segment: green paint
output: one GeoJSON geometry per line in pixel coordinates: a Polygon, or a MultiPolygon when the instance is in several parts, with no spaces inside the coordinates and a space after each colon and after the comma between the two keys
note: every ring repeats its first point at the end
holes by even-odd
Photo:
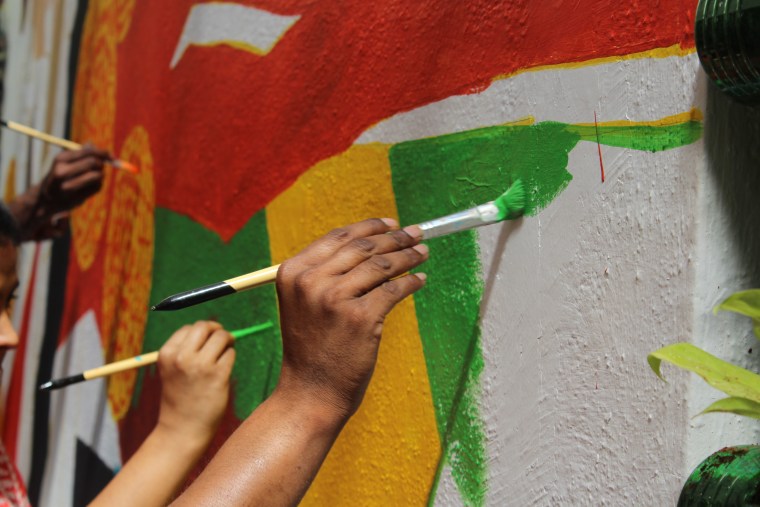
{"type": "Polygon", "coordinates": [[[494,200],[494,204],[497,208],[499,212],[497,218],[501,221],[508,219],[515,219],[520,217],[524,214],[526,206],[526,194],[521,180],[517,180],[500,196],[494,200]]]}
{"type": "Polygon", "coordinates": [[[760,505],[760,446],[754,445],[744,445],[724,448],[705,459],[692,473],[687,480],[681,492],[678,503],[679,507],[702,505],[760,505]]]}
{"type": "Polygon", "coordinates": [[[262,324],[260,324],[241,329],[230,331],[231,336],[236,339],[252,335],[264,330],[269,329],[273,327],[272,321],[269,321],[262,324]]]}
{"type": "MultiPolygon", "coordinates": [[[[398,144],[390,149],[393,184],[401,224],[417,223],[448,214],[496,199],[511,181],[522,180],[528,197],[525,213],[532,216],[550,204],[568,185],[573,177],[567,170],[569,152],[582,140],[596,142],[596,130],[592,127],[546,122],[528,126],[498,126],[398,144]]],[[[443,453],[439,473],[445,459],[451,467],[454,478],[467,505],[483,505],[486,488],[486,461],[484,428],[478,409],[479,381],[484,365],[480,341],[479,315],[483,288],[476,232],[469,231],[429,241],[430,258],[422,268],[430,276],[426,288],[414,296],[443,453]]],[[[674,148],[700,139],[702,128],[699,121],[660,127],[599,127],[600,142],[607,145],[652,151],[674,148]]]]}
{"type": "MultiPolygon", "coordinates": [[[[155,302],[169,294],[225,279],[272,265],[264,211],[258,213],[227,243],[222,242],[216,234],[186,217],[162,208],[156,208],[155,233],[154,277],[150,301],[155,302]]],[[[247,291],[174,312],[150,313],[146,329],[143,351],[158,350],[177,328],[198,320],[212,319],[222,322],[229,328],[242,328],[253,322],[266,322],[257,340],[243,340],[235,344],[237,358],[232,373],[235,391],[233,399],[236,417],[243,419],[272,392],[277,380],[281,362],[281,344],[275,291],[272,284],[252,291],[247,291]]],[[[139,400],[142,379],[140,377],[133,398],[133,405],[139,400]]]]}

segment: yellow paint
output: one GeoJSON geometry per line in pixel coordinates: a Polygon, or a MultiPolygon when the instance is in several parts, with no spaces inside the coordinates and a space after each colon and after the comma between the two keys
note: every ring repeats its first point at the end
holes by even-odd
{"type": "MultiPolygon", "coordinates": [[[[692,121],[702,121],[704,117],[702,112],[698,108],[694,108],[689,111],[669,116],[664,117],[657,120],[649,121],[638,121],[624,120],[604,122],[599,122],[598,127],[609,127],[650,126],[659,127],[676,125],[686,123],[692,121]]],[[[580,123],[575,125],[582,126],[594,126],[596,123],[580,123]]]]}
{"type": "Polygon", "coordinates": [[[515,72],[496,76],[493,81],[510,78],[524,73],[558,69],[573,69],[604,64],[636,59],[651,58],[665,58],[675,56],[685,56],[695,52],[696,48],[682,48],[679,43],[671,46],[663,48],[658,48],[651,50],[623,55],[612,56],[593,59],[577,62],[571,62],[539,66],[517,70],[515,72]]]}
{"type": "Polygon", "coordinates": [[[3,199],[5,203],[11,202],[16,196],[16,162],[15,158],[12,158],[9,163],[7,173],[7,177],[5,183],[3,199]]]}
{"type": "Polygon", "coordinates": [[[267,54],[276,43],[276,42],[268,48],[262,49],[251,44],[236,40],[221,40],[212,42],[202,43],[193,42],[190,46],[207,47],[212,47],[225,45],[233,48],[252,53],[259,56],[263,56],[267,54]]]}
{"type": "MultiPolygon", "coordinates": [[[[147,318],[153,267],[155,195],[153,172],[153,160],[148,133],[143,126],[136,126],[129,134],[124,142],[120,156],[124,160],[136,162],[141,169],[137,175],[124,171],[116,171],[114,183],[119,192],[114,192],[111,202],[104,247],[103,290],[101,312],[101,338],[106,363],[133,357],[141,352],[147,318]]],[[[110,376],[108,384],[108,396],[114,419],[118,421],[124,417],[129,409],[137,374],[134,369],[110,376]]]]}
{"type": "MultiPolygon", "coordinates": [[[[301,505],[357,506],[425,505],[434,480],[435,468],[441,452],[431,393],[413,300],[409,298],[394,309],[386,321],[377,367],[361,408],[344,429],[301,505]]],[[[281,262],[330,229],[370,217],[398,218],[392,185],[387,146],[377,144],[356,145],[346,152],[317,164],[306,173],[290,188],[275,199],[266,209],[273,264],[281,262]]]]}
{"type": "Polygon", "coordinates": [[[531,115],[503,124],[505,126],[529,126],[535,124],[535,117],[531,115]]]}
{"type": "MultiPolygon", "coordinates": [[[[90,0],[83,29],[72,108],[72,139],[79,141],[88,141],[106,150],[114,151],[114,129],[116,114],[116,79],[118,59],[117,48],[128,32],[136,0],[90,0]]],[[[109,167],[105,173],[102,190],[86,201],[72,212],[71,226],[73,250],[80,269],[85,272],[92,266],[98,254],[107,219],[113,172],[109,167]]]]}

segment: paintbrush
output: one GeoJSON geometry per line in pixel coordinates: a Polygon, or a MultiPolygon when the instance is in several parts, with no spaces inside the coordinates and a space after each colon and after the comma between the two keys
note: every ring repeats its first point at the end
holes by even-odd
{"type": "MultiPolygon", "coordinates": [[[[57,389],[81,382],[114,374],[120,372],[153,364],[158,361],[159,351],[155,351],[149,353],[143,354],[127,359],[122,360],[107,364],[103,366],[87,370],[80,374],[58,379],[51,380],[39,386],[39,391],[45,391],[57,389]]],[[[272,321],[257,325],[242,329],[231,331],[230,334],[236,339],[251,335],[273,327],[272,321]]]]}
{"type": "MultiPolygon", "coordinates": [[[[0,125],[12,130],[26,135],[61,147],[70,150],[78,150],[84,148],[81,144],[65,139],[57,137],[13,121],[8,121],[0,119],[0,125]]],[[[113,159],[109,161],[114,168],[125,170],[132,173],[138,173],[139,169],[133,163],[118,159],[113,159]]]]}
{"type": "MultiPolygon", "coordinates": [[[[429,239],[507,220],[515,219],[523,215],[527,204],[527,196],[522,182],[518,179],[508,190],[495,200],[470,209],[418,224],[423,233],[423,240],[429,239]]],[[[166,298],[151,308],[154,311],[167,311],[181,309],[231,294],[255,288],[275,281],[279,265],[275,265],[270,267],[220,282],[179,293],[166,298]]]]}

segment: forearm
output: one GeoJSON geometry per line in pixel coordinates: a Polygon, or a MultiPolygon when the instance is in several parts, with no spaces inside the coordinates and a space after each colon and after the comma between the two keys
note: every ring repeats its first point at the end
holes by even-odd
{"type": "Polygon", "coordinates": [[[188,474],[206,449],[210,441],[210,437],[198,437],[190,438],[158,424],[137,451],[107,486],[90,505],[94,507],[145,506],[166,506],[181,488],[188,474]]]}
{"type": "Polygon", "coordinates": [[[292,395],[286,391],[278,388],[273,395],[258,407],[241,425],[227,441],[201,475],[173,505],[178,506],[283,506],[296,505],[305,493],[347,418],[333,410],[320,405],[302,394],[292,395]]]}

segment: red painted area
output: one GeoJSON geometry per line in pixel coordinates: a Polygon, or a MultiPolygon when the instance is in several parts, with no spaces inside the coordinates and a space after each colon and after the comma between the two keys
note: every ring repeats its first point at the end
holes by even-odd
{"type": "Polygon", "coordinates": [[[248,0],[239,3],[302,16],[270,53],[262,57],[225,46],[188,48],[176,69],[169,66],[192,1],[137,2],[129,34],[119,48],[116,151],[134,125],[144,125],[149,132],[156,170],[157,204],[188,215],[228,239],[255,213],[295,181],[298,176],[315,163],[346,150],[363,131],[385,118],[453,95],[480,92],[495,77],[531,67],[616,56],[676,45],[693,47],[692,26],[696,0],[640,0],[622,3],[610,0],[459,0],[428,0],[412,2],[397,0],[310,0],[248,0]]]}
{"type": "Polygon", "coordinates": [[[3,435],[3,442],[11,462],[15,463],[18,441],[19,423],[22,399],[22,390],[25,373],[26,346],[28,341],[30,323],[36,284],[36,279],[41,246],[38,242],[35,246],[30,279],[28,289],[24,303],[24,308],[19,335],[19,342],[16,349],[6,402],[3,435]]]}

